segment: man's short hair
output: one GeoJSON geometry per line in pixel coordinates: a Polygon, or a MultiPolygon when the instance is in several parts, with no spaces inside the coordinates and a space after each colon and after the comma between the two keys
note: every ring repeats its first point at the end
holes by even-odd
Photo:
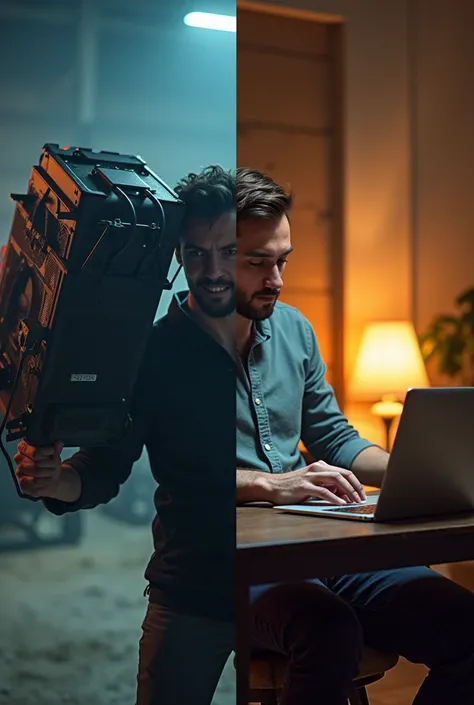
{"type": "Polygon", "coordinates": [[[288,216],[292,206],[292,195],[265,173],[258,170],[240,166],[237,170],[237,222],[252,219],[279,220],[283,215],[288,216]]]}
{"type": "Polygon", "coordinates": [[[226,213],[235,211],[236,203],[236,180],[234,171],[228,171],[218,165],[210,165],[198,173],[191,173],[179,181],[174,190],[178,196],[185,204],[185,213],[181,227],[181,236],[185,236],[190,223],[197,221],[206,221],[213,222],[226,213]]]}

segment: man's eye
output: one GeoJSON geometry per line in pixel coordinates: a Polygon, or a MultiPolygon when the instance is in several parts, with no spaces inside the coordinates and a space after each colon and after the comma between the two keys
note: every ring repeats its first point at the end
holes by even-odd
{"type": "Polygon", "coordinates": [[[249,262],[250,266],[255,267],[261,267],[263,265],[263,261],[261,261],[255,262],[251,261],[249,262]]]}
{"type": "Polygon", "coordinates": [[[236,248],[229,248],[225,250],[225,256],[232,257],[236,256],[237,250],[236,248]]]}
{"type": "Polygon", "coordinates": [[[188,254],[190,257],[198,257],[202,256],[203,253],[201,251],[197,250],[190,250],[189,249],[188,254]]]}

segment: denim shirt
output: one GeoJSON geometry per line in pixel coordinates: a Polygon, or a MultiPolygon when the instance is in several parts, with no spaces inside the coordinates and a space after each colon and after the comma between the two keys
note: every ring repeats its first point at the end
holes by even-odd
{"type": "Polygon", "coordinates": [[[271,317],[255,323],[251,348],[247,362],[239,364],[236,383],[237,405],[237,467],[277,473],[291,471],[305,466],[306,462],[298,447],[300,439],[314,458],[339,467],[350,468],[356,456],[363,450],[373,444],[359,436],[340,410],[332,388],[325,379],[326,369],[311,324],[294,308],[278,302],[271,317]]]}

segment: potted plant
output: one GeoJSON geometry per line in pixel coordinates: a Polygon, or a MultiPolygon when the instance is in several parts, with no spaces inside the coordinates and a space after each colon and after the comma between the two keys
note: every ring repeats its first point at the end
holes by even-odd
{"type": "Polygon", "coordinates": [[[426,331],[420,338],[420,346],[425,363],[436,360],[438,372],[454,380],[458,380],[463,386],[474,386],[474,288],[470,288],[461,293],[455,300],[457,312],[453,314],[439,314],[433,318],[426,331]]]}

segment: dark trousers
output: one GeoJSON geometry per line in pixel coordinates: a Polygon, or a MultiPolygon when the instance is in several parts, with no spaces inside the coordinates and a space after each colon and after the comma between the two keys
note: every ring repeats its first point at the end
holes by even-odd
{"type": "Polygon", "coordinates": [[[253,647],[277,651],[288,657],[289,667],[281,705],[346,705],[352,679],[356,675],[363,645],[397,653],[412,662],[426,665],[430,670],[415,699],[414,705],[474,705],[474,594],[434,571],[423,567],[331,578],[326,580],[252,588],[253,647]]]}
{"type": "Polygon", "coordinates": [[[234,647],[235,631],[233,623],[191,616],[174,612],[165,607],[150,603],[142,626],[142,634],[139,647],[139,661],[136,705],[210,705],[218,682],[226,662],[234,647]]]}

